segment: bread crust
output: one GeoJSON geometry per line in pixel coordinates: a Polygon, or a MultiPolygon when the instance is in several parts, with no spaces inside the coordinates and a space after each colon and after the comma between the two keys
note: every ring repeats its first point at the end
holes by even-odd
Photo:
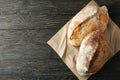
{"type": "Polygon", "coordinates": [[[74,22],[75,25],[73,26],[69,26],[68,33],[68,37],[69,35],[68,39],[69,43],[74,46],[80,46],[80,45],[82,41],[85,37],[85,36],[93,31],[97,30],[101,30],[99,31],[104,32],[106,28],[108,21],[108,17],[109,19],[107,9],[104,5],[103,7],[97,9],[97,12],[92,16],[87,18],[84,22],[80,23],[76,21],[73,20],[76,20],[74,17],[72,21],[74,22]],[[74,30],[73,28],[74,26],[74,30]],[[75,26],[76,25],[78,26],[75,26]]]}
{"type": "Polygon", "coordinates": [[[81,44],[80,49],[79,47],[79,52],[76,63],[76,67],[77,71],[81,77],[82,76],[89,75],[95,73],[99,70],[100,70],[102,66],[103,66],[107,59],[108,55],[108,44],[106,38],[105,40],[105,35],[98,30],[94,31],[88,34],[84,39],[81,44]]]}
{"type": "Polygon", "coordinates": [[[100,70],[105,63],[108,57],[108,43],[106,39],[104,34],[101,34],[99,40],[99,44],[98,48],[95,53],[91,62],[90,63],[89,69],[88,69],[87,73],[94,73],[100,70]]]}

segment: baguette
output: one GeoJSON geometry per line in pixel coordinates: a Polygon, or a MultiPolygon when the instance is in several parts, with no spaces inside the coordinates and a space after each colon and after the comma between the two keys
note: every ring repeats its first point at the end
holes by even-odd
{"type": "Polygon", "coordinates": [[[76,67],[77,71],[81,77],[82,76],[89,75],[95,73],[99,70],[100,70],[102,66],[103,66],[107,59],[108,55],[108,45],[103,33],[102,34],[99,30],[95,30],[97,31],[94,31],[90,33],[86,36],[82,42],[80,47],[79,52],[76,63],[76,67]]]}
{"type": "Polygon", "coordinates": [[[83,15],[83,13],[79,14],[78,13],[76,18],[76,16],[72,19],[69,27],[68,28],[68,40],[71,45],[76,46],[80,46],[80,45],[82,41],[85,37],[85,36],[93,31],[97,30],[101,30],[99,31],[104,32],[106,28],[108,21],[109,17],[108,16],[108,12],[106,7],[104,6],[100,8],[92,7],[95,8],[93,12],[94,14],[89,13],[90,9],[89,11],[90,7],[86,12],[85,10],[83,15]],[[91,15],[83,17],[81,18],[81,15],[84,16],[85,13],[90,14],[91,14],[91,15]],[[83,21],[79,20],[82,19],[85,21],[83,21]]]}

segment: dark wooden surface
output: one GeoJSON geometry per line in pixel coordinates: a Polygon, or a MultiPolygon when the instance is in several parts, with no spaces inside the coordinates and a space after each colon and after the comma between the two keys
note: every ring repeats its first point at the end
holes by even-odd
{"type": "MultiPolygon", "coordinates": [[[[53,50],[46,43],[66,22],[70,19],[81,9],[91,0],[0,0],[0,80],[78,80],[75,76],[67,67],[53,50]]],[[[120,53],[117,53],[113,58],[109,60],[107,64],[97,73],[88,79],[89,80],[120,80],[120,53]]],[[[110,17],[120,26],[120,0],[97,0],[97,2],[101,5],[107,5],[107,6],[109,10],[110,17]]]]}

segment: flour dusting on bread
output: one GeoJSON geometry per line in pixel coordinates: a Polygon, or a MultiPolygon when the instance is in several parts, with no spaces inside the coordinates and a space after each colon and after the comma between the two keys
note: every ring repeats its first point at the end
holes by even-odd
{"type": "Polygon", "coordinates": [[[87,70],[88,71],[90,64],[91,61],[94,55],[94,54],[96,51],[98,47],[99,33],[100,35],[99,31],[93,31],[93,32],[87,35],[82,42],[79,50],[79,54],[76,62],[76,68],[78,72],[81,76],[86,75],[87,70]]]}

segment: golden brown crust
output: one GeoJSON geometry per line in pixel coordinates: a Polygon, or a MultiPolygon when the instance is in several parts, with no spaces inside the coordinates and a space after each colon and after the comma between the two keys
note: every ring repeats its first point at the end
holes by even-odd
{"type": "Polygon", "coordinates": [[[101,31],[97,30],[95,31],[94,31],[87,35],[82,42],[80,48],[79,47],[79,52],[76,63],[76,68],[79,74],[79,75],[83,76],[86,75],[86,71],[88,71],[91,60],[92,60],[95,53],[98,47],[99,42],[99,38],[100,32],[101,31]]]}
{"type": "Polygon", "coordinates": [[[75,28],[72,35],[71,36],[69,41],[72,45],[77,46],[79,46],[86,35],[95,30],[96,30],[96,26],[97,26],[95,22],[89,21],[75,28]]]}
{"type": "Polygon", "coordinates": [[[101,69],[101,68],[105,63],[108,57],[108,44],[105,38],[105,35],[103,34],[101,34],[99,40],[99,45],[97,51],[95,53],[93,58],[91,62],[87,73],[94,73],[101,69]]]}
{"type": "Polygon", "coordinates": [[[72,34],[74,29],[80,25],[93,16],[97,13],[98,9],[97,5],[94,5],[90,3],[89,6],[90,7],[86,7],[84,8],[71,19],[68,29],[67,36],[69,40],[72,34]]]}
{"type": "Polygon", "coordinates": [[[68,39],[70,44],[74,46],[80,46],[80,45],[82,41],[85,37],[85,36],[93,31],[97,30],[101,30],[99,31],[104,32],[106,28],[108,21],[108,16],[107,9],[104,5],[103,7],[99,8],[98,12],[92,17],[89,19],[88,19],[81,24],[76,27],[73,31],[71,37],[70,35],[70,39],[68,39]]]}
{"type": "Polygon", "coordinates": [[[99,70],[101,69],[101,68],[105,63],[108,57],[108,44],[104,34],[102,33],[98,30],[94,31],[90,33],[86,36],[82,42],[80,47],[79,52],[76,63],[76,68],[78,72],[81,76],[87,75],[95,73],[99,70]]]}
{"type": "Polygon", "coordinates": [[[102,32],[104,32],[106,28],[109,18],[107,10],[108,9],[104,6],[100,8],[100,13],[102,14],[99,14],[99,22],[100,20],[99,25],[99,30],[102,32]]]}

